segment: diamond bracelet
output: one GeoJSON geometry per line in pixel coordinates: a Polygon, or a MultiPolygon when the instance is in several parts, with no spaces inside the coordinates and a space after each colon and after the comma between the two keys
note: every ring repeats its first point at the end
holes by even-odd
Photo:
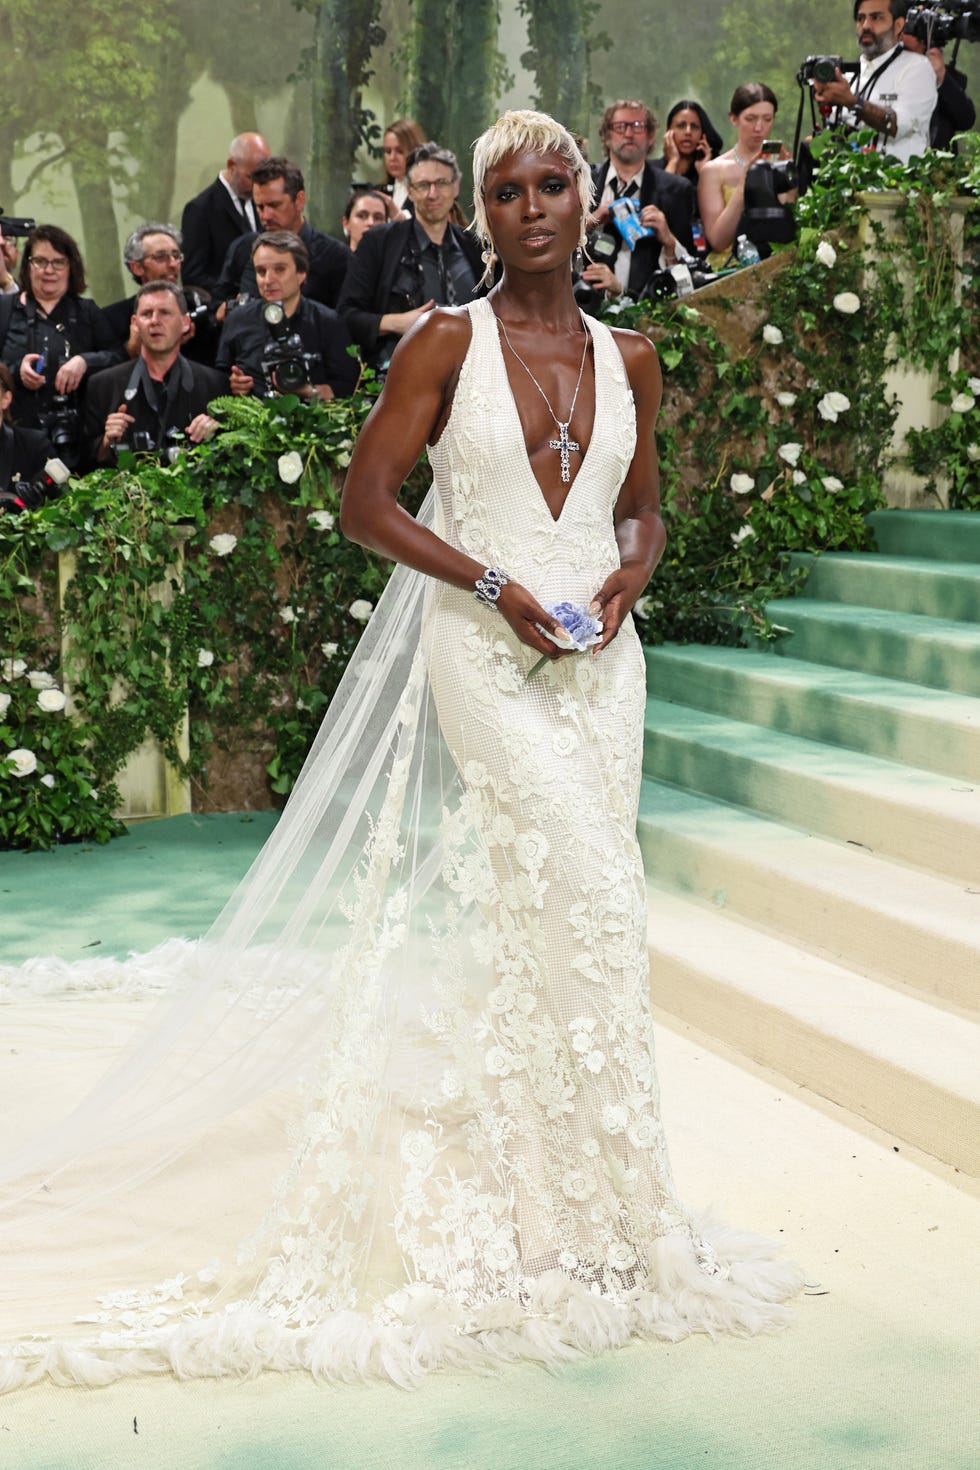
{"type": "Polygon", "coordinates": [[[478,601],[489,606],[495,606],[499,599],[502,588],[508,583],[509,577],[497,568],[487,568],[475,583],[474,594],[478,601]]]}

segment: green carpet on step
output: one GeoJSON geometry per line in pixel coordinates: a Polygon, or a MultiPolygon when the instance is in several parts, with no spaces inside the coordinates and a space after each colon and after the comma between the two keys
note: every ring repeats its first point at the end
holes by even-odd
{"type": "Polygon", "coordinates": [[[70,959],[108,955],[120,957],[133,950],[143,951],[172,936],[196,938],[206,930],[276,824],[277,812],[258,812],[211,815],[185,815],[131,825],[126,835],[103,846],[73,843],[40,853],[0,852],[0,964],[14,964],[40,954],[70,959]]]}

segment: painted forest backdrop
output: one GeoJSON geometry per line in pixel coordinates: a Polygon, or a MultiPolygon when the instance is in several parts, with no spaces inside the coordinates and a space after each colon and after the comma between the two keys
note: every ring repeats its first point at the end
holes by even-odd
{"type": "MultiPolygon", "coordinates": [[[[766,80],[781,99],[776,134],[791,142],[798,103],[796,68],[807,53],[856,54],[848,0],[817,8],[808,0],[702,0],[698,6],[614,0],[252,0],[137,0],[122,8],[112,0],[4,0],[0,12],[0,198],[4,211],[59,222],[77,234],[84,248],[92,296],[104,303],[124,294],[120,241],[143,219],[178,220],[183,203],[215,175],[233,133],[258,127],[273,148],[299,160],[307,175],[309,216],[320,228],[339,233],[339,212],[351,179],[380,177],[378,142],[385,122],[405,111],[461,155],[502,106],[540,105],[590,138],[593,158],[600,155],[595,128],[604,102],[622,94],[644,97],[661,116],[680,95],[698,96],[725,137],[727,102],[735,85],[747,80],[766,80]]],[[[980,90],[980,47],[963,46],[959,57],[975,98],[980,90]]]]}

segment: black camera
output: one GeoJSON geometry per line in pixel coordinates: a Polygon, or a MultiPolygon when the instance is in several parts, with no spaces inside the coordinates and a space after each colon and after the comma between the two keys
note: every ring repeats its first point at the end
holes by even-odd
{"type": "MultiPolygon", "coordinates": [[[[821,83],[828,83],[835,80],[837,70],[845,71],[845,64],[841,56],[807,56],[801,65],[797,79],[801,84],[811,80],[821,83]]],[[[853,71],[857,68],[852,66],[853,71]]]]}
{"type": "Polygon", "coordinates": [[[39,416],[40,425],[46,430],[53,448],[71,455],[76,452],[80,421],[79,411],[74,393],[56,393],[51,396],[48,409],[39,416]]]}
{"type": "Polygon", "coordinates": [[[761,156],[749,166],[745,173],[743,213],[739,225],[739,233],[745,233],[753,242],[790,243],[796,236],[795,220],[791,206],[781,203],[778,196],[789,192],[797,187],[798,181],[796,169],[791,159],[778,159],[783,145],[775,140],[763,143],[761,156]]]}
{"type": "Polygon", "coordinates": [[[167,466],[175,463],[185,445],[185,434],[177,428],[170,428],[164,432],[159,439],[146,430],[134,430],[130,437],[129,447],[133,453],[158,455],[161,465],[167,466]]]}
{"type": "Polygon", "coordinates": [[[27,237],[36,227],[36,222],[33,218],[4,216],[0,206],[0,234],[7,238],[27,237]]]}
{"type": "Polygon", "coordinates": [[[0,513],[18,514],[25,510],[33,510],[59,495],[70,477],[70,470],[58,457],[47,460],[41,473],[32,481],[13,479],[6,490],[0,490],[0,513]]]}
{"type": "Polygon", "coordinates": [[[933,8],[922,6],[910,7],[905,18],[905,32],[920,41],[927,50],[933,47],[942,47],[951,40],[974,42],[980,40],[980,10],[973,0],[946,0],[946,4],[933,8]]]}
{"type": "Polygon", "coordinates": [[[310,368],[318,355],[305,352],[300,334],[291,325],[280,302],[267,302],[262,313],[269,336],[262,353],[262,370],[271,393],[295,393],[310,383],[310,368]]]}

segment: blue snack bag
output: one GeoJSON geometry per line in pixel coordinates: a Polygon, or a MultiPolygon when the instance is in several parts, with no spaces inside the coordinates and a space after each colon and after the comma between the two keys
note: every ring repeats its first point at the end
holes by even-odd
{"type": "Polygon", "coordinates": [[[616,199],[611,202],[610,208],[616,228],[630,251],[640,239],[653,236],[655,231],[641,223],[639,201],[634,197],[616,199]]]}

